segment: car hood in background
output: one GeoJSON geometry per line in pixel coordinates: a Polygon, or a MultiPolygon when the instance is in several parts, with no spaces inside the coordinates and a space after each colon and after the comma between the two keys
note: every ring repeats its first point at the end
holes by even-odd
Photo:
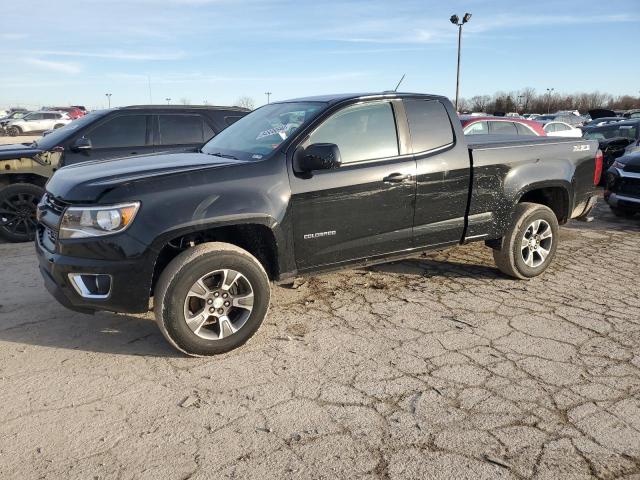
{"type": "Polygon", "coordinates": [[[589,114],[593,120],[600,118],[609,117],[617,117],[616,113],[614,111],[607,109],[593,109],[588,111],[589,114]]]}
{"type": "Polygon", "coordinates": [[[0,160],[14,159],[19,158],[30,158],[39,153],[43,153],[43,150],[36,147],[32,147],[31,144],[10,144],[6,145],[0,145],[0,160]]]}

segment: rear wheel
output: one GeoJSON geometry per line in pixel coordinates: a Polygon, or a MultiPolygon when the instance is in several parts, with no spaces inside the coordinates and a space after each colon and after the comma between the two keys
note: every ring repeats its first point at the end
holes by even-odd
{"type": "Polygon", "coordinates": [[[189,355],[198,356],[214,355],[234,349],[245,343],[258,329],[266,315],[270,299],[270,286],[268,276],[259,261],[248,252],[230,244],[213,242],[199,245],[181,253],[164,270],[155,289],[154,306],[156,320],[166,339],[179,350],[189,355]]]}
{"type": "Polygon", "coordinates": [[[634,216],[636,212],[635,211],[622,208],[618,207],[610,207],[612,211],[616,217],[625,218],[630,218],[634,216]]]}
{"type": "Polygon", "coordinates": [[[45,191],[40,187],[32,184],[21,183],[10,185],[0,190],[0,236],[5,239],[11,242],[21,242],[34,241],[37,223],[36,216],[36,208],[45,191]]]}
{"type": "Polygon", "coordinates": [[[494,260],[498,268],[505,274],[518,279],[526,279],[534,277],[544,272],[550,264],[556,252],[558,236],[558,224],[557,219],[553,211],[546,206],[524,202],[517,205],[511,225],[502,240],[500,248],[493,251],[494,260]]]}

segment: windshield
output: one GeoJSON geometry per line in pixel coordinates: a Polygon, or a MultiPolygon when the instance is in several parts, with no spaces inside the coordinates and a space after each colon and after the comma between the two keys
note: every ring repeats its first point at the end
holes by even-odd
{"type": "Polygon", "coordinates": [[[321,102],[294,102],[290,103],[277,103],[264,106],[243,117],[224,130],[203,146],[202,152],[209,154],[220,154],[245,159],[259,160],[273,151],[300,128],[303,124],[307,123],[325,108],[326,104],[321,102]]]}
{"type": "Polygon", "coordinates": [[[63,142],[74,132],[93,122],[108,113],[108,109],[101,111],[95,111],[77,119],[60,128],[56,129],[49,134],[35,141],[34,142],[34,146],[47,150],[56,146],[63,142]]]}
{"type": "Polygon", "coordinates": [[[637,125],[614,125],[596,128],[586,132],[583,136],[585,139],[598,140],[603,140],[623,137],[634,141],[638,135],[638,130],[637,125]]]}

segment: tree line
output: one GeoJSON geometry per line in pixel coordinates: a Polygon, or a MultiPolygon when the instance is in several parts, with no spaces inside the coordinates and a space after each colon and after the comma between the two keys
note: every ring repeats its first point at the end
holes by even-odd
{"type": "Polygon", "coordinates": [[[598,91],[589,93],[583,92],[567,94],[552,92],[545,92],[537,93],[534,88],[528,87],[521,90],[508,92],[501,91],[497,92],[492,96],[488,95],[477,95],[470,98],[463,98],[459,100],[458,111],[463,112],[485,112],[490,113],[499,112],[539,113],[555,112],[561,110],[577,110],[582,113],[595,108],[607,108],[613,110],[627,110],[640,108],[640,97],[625,95],[616,96],[598,91]]]}

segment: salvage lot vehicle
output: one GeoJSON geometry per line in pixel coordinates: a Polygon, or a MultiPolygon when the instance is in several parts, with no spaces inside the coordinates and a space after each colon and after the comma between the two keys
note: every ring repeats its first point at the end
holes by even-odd
{"type": "Polygon", "coordinates": [[[621,217],[631,217],[640,211],[640,152],[626,155],[616,159],[608,170],[606,176],[606,187],[604,195],[605,200],[609,205],[614,214],[621,217]]]}
{"type": "Polygon", "coordinates": [[[10,120],[5,127],[6,133],[10,136],[17,136],[26,133],[40,133],[48,130],[61,128],[72,121],[67,114],[63,112],[53,111],[38,111],[36,112],[31,112],[21,118],[10,120]]]}
{"type": "Polygon", "coordinates": [[[416,94],[383,93],[377,94],[321,96],[268,104],[238,121],[202,147],[201,152],[124,159],[67,166],[56,172],[47,184],[47,193],[38,207],[39,222],[36,249],[46,287],[63,306],[80,311],[146,312],[152,296],[159,328],[174,347],[190,355],[218,354],[242,345],[256,332],[266,315],[270,300],[270,283],[321,270],[373,263],[480,239],[493,249],[496,266],[508,276],[524,279],[542,274],[554,257],[558,240],[558,224],[588,215],[596,201],[594,179],[599,179],[602,158],[593,140],[534,137],[501,139],[490,135],[465,138],[452,105],[445,97],[416,94]]]}
{"type": "Polygon", "coordinates": [[[0,210],[0,235],[7,240],[16,242],[33,240],[35,233],[35,207],[42,196],[45,183],[55,170],[63,166],[86,161],[162,152],[183,151],[197,148],[227,126],[246,114],[248,110],[235,107],[134,106],[94,112],[82,117],[30,144],[0,145],[0,202],[5,205],[0,210]]]}
{"type": "Polygon", "coordinates": [[[543,128],[546,134],[546,135],[556,137],[569,137],[578,138],[582,137],[582,130],[562,121],[551,121],[544,124],[543,128]]]}
{"type": "Polygon", "coordinates": [[[615,160],[623,155],[635,152],[640,151],[640,119],[634,119],[609,124],[603,126],[587,128],[583,130],[583,138],[593,140],[598,140],[601,149],[603,153],[603,175],[600,184],[604,186],[606,170],[612,165],[615,160]]]}
{"type": "Polygon", "coordinates": [[[511,135],[540,136],[545,136],[545,133],[539,122],[522,119],[509,117],[477,116],[461,116],[460,118],[463,128],[464,135],[492,134],[511,135]]]}

